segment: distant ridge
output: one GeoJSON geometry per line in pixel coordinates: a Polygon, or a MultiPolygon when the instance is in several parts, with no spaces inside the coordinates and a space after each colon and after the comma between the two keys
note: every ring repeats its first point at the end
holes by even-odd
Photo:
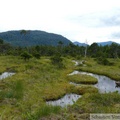
{"type": "Polygon", "coordinates": [[[113,43],[120,44],[112,41],[107,41],[105,42],[100,42],[96,43],[100,46],[100,45],[103,46],[108,45],[108,46],[112,44],[113,43]]]}
{"type": "Polygon", "coordinates": [[[31,30],[17,30],[19,31],[13,30],[15,31],[9,31],[0,33],[0,38],[4,40],[6,42],[12,44],[10,45],[19,46],[29,46],[44,45],[50,45],[54,46],[58,45],[59,41],[60,41],[64,44],[62,45],[67,45],[72,42],[70,40],[66,38],[61,35],[56,34],[52,33],[49,33],[44,31],[34,30],[35,31],[31,30]]]}
{"type": "MultiPolygon", "coordinates": [[[[104,46],[108,45],[108,46],[112,44],[113,43],[120,45],[120,44],[112,41],[108,41],[104,42],[98,42],[96,43],[100,46],[104,46]]],[[[72,43],[75,45],[81,46],[85,46],[89,44],[81,43],[76,41],[72,43]]]]}
{"type": "Polygon", "coordinates": [[[82,46],[87,46],[89,44],[81,43],[76,41],[72,43],[75,45],[82,46]]]}

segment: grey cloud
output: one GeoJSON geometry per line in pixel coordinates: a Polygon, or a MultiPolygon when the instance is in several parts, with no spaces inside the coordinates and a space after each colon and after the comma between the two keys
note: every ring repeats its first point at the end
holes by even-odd
{"type": "Polygon", "coordinates": [[[111,34],[111,37],[115,39],[120,39],[120,31],[118,32],[114,32],[116,33],[111,34]]]}
{"type": "Polygon", "coordinates": [[[73,21],[81,25],[82,26],[89,27],[93,27],[97,26],[100,22],[100,19],[98,15],[99,14],[93,13],[89,14],[86,14],[76,17],[72,19],[73,21]]]}
{"type": "Polygon", "coordinates": [[[112,17],[112,15],[108,17],[102,18],[101,21],[102,22],[104,26],[120,26],[120,13],[116,15],[113,15],[112,17]]]}
{"type": "Polygon", "coordinates": [[[91,27],[109,27],[116,26],[120,26],[120,9],[118,8],[114,9],[108,11],[102,12],[98,12],[87,14],[82,15],[74,18],[72,19],[75,23],[76,22],[82,26],[91,27]]]}

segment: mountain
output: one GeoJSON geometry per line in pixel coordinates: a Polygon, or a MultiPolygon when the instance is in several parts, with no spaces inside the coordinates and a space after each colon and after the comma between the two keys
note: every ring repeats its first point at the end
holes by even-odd
{"type": "Polygon", "coordinates": [[[101,44],[101,46],[110,45],[113,43],[120,44],[112,41],[108,41],[106,42],[102,42],[96,43],[100,46],[101,44]]]}
{"type": "Polygon", "coordinates": [[[74,45],[83,46],[87,46],[89,44],[82,43],[75,41],[77,42],[73,42],[74,45]]]}
{"type": "Polygon", "coordinates": [[[53,33],[49,33],[44,31],[33,30],[35,31],[29,30],[20,30],[18,31],[9,31],[0,33],[0,38],[4,40],[6,42],[12,44],[10,45],[19,46],[28,46],[43,45],[50,45],[54,46],[59,45],[57,44],[61,41],[62,44],[63,42],[63,45],[69,45],[67,44],[71,43],[71,41],[61,35],[55,34],[53,33]]]}

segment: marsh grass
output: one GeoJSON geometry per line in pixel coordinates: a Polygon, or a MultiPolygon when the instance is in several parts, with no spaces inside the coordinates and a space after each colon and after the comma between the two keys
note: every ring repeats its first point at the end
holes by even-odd
{"type": "Polygon", "coordinates": [[[24,89],[23,91],[23,85],[21,81],[17,81],[15,82],[6,86],[9,88],[6,90],[4,90],[0,91],[0,97],[1,99],[10,98],[14,98],[19,99],[23,98],[23,93],[24,89]]]}
{"type": "Polygon", "coordinates": [[[78,66],[77,70],[78,69],[80,71],[82,71],[94,73],[100,75],[104,75],[111,78],[112,79],[119,81],[120,81],[120,76],[119,67],[118,67],[120,64],[120,60],[113,59],[109,59],[110,62],[114,62],[114,64],[110,66],[106,66],[97,64],[96,60],[95,62],[94,59],[90,58],[89,59],[87,62],[89,65],[90,63],[92,67],[86,66],[78,66]]]}
{"type": "Polygon", "coordinates": [[[75,110],[79,110],[78,109],[84,113],[118,113],[120,112],[119,105],[120,107],[120,101],[119,103],[120,95],[117,93],[107,93],[105,94],[95,93],[93,94],[86,94],[80,99],[82,100],[78,100],[77,103],[75,103],[74,107],[73,107],[76,112],[78,112],[75,110]],[[117,105],[118,107],[116,107],[117,105]]]}
{"type": "MultiPolygon", "coordinates": [[[[55,113],[56,111],[57,113],[57,108],[53,108],[42,106],[38,111],[39,105],[40,105],[44,103],[43,99],[47,94],[44,94],[44,87],[48,91],[48,97],[52,92],[52,98],[54,98],[54,94],[56,96],[59,96],[64,93],[62,92],[58,94],[56,91],[57,87],[57,84],[55,85],[54,84],[61,80],[61,72],[63,71],[59,71],[55,70],[55,67],[50,64],[50,62],[49,58],[44,58],[44,57],[39,60],[33,59],[27,62],[16,57],[10,56],[1,56],[0,63],[1,67],[0,71],[1,73],[7,70],[13,70],[17,72],[16,75],[3,80],[5,85],[4,84],[4,89],[2,89],[0,96],[0,102],[2,99],[0,110],[0,116],[2,116],[2,119],[10,118],[11,119],[23,119],[23,118],[22,114],[27,113],[29,113],[29,109],[32,116],[33,115],[34,115],[33,119],[34,118],[41,116],[47,115],[48,113],[51,114],[51,111],[55,113]],[[16,103],[11,105],[11,103],[14,103],[14,99],[18,100],[16,102],[16,103]],[[55,86],[56,86],[54,90],[53,91],[52,86],[55,86]],[[48,83],[50,87],[47,88],[47,83],[48,83]],[[16,112],[16,111],[18,111],[17,115],[16,112]],[[8,104],[3,104],[6,103],[8,104]],[[12,115],[11,113],[12,110],[12,115]],[[52,81],[52,85],[51,83],[52,81]],[[4,109],[4,113],[3,111],[4,109]]],[[[1,81],[0,83],[2,87],[3,86],[1,81]]],[[[65,94],[66,91],[67,90],[63,90],[65,94]]],[[[64,85],[60,86],[63,87],[63,86],[64,85]]]]}
{"type": "MultiPolygon", "coordinates": [[[[65,68],[61,69],[57,69],[57,67],[52,64],[51,63],[50,57],[42,57],[39,59],[32,58],[28,61],[27,62],[23,60],[18,57],[10,56],[0,56],[0,67],[1,65],[0,73],[2,73],[9,69],[9,70],[13,70],[16,71],[16,74],[1,81],[0,82],[0,101],[2,101],[0,104],[0,115],[3,120],[8,118],[13,119],[18,119],[23,120],[25,119],[30,120],[34,120],[39,119],[43,116],[50,116],[53,114],[59,114],[60,108],[58,107],[49,106],[45,105],[46,101],[47,100],[51,100],[60,98],[64,95],[68,93],[72,93],[83,94],[83,97],[76,103],[76,107],[71,106],[72,110],[73,111],[66,111],[70,114],[76,110],[80,112],[81,110],[85,112],[94,112],[96,109],[98,112],[97,103],[96,101],[99,99],[97,95],[92,98],[90,97],[91,93],[92,93],[96,94],[97,90],[94,88],[90,86],[84,85],[86,86],[77,86],[71,85],[69,84],[69,80],[67,79],[67,75],[76,69],[89,70],[87,71],[97,70],[97,72],[101,74],[102,73],[106,70],[108,72],[104,72],[110,74],[115,68],[114,75],[118,74],[120,73],[116,71],[119,70],[118,66],[120,66],[120,61],[116,61],[114,65],[115,66],[107,66],[107,68],[102,67],[104,66],[97,65],[97,63],[92,59],[88,59],[85,61],[89,60],[88,63],[90,63],[92,67],[86,66],[81,66],[75,67],[73,61],[72,63],[72,58],[63,58],[63,64],[65,64],[65,68]],[[93,110],[89,110],[90,107],[93,110]],[[97,100],[92,100],[96,98],[97,100]]],[[[114,101],[112,107],[114,107],[113,111],[119,112],[119,104],[117,100],[117,94],[116,97],[112,100],[114,101]],[[116,107],[117,109],[114,108],[116,107]]],[[[105,105],[103,109],[99,104],[99,111],[102,110],[108,111],[106,110],[108,109],[105,105]]],[[[107,99],[103,99],[104,102],[107,99]]],[[[63,112],[65,112],[64,109],[63,112]]],[[[64,117],[63,115],[62,118],[64,117]]]]}
{"type": "Polygon", "coordinates": [[[23,97],[24,88],[23,85],[22,81],[17,80],[19,81],[13,81],[15,82],[11,81],[10,83],[4,81],[7,79],[5,79],[1,81],[0,84],[0,98],[2,101],[5,100],[10,101],[6,99],[8,98],[9,99],[10,98],[15,99],[13,98],[18,99],[22,99],[23,97]]]}
{"type": "Polygon", "coordinates": [[[66,82],[62,82],[58,83],[50,83],[49,85],[49,83],[44,86],[44,92],[43,90],[44,96],[44,100],[48,101],[49,100],[56,100],[60,98],[66,94],[66,93],[70,92],[71,88],[70,90],[71,85],[66,82]]]}
{"type": "MultiPolygon", "coordinates": [[[[12,116],[23,119],[23,115],[24,113],[28,113],[28,117],[29,115],[40,116],[36,114],[42,114],[47,115],[47,113],[44,113],[48,111],[49,114],[53,114],[49,111],[57,112],[57,107],[51,108],[45,106],[44,108],[43,103],[44,105],[47,99],[48,100],[56,99],[60,98],[67,93],[71,91],[70,85],[71,86],[67,81],[66,79],[66,75],[72,71],[73,71],[74,65],[70,59],[63,58],[63,63],[65,64],[66,68],[61,69],[57,69],[52,63],[51,65],[51,61],[49,57],[41,57],[41,59],[38,59],[32,58],[28,61],[21,60],[19,57],[7,56],[1,56],[0,62],[1,68],[3,68],[2,72],[6,71],[7,69],[16,71],[16,73],[14,76],[4,79],[3,82],[5,83],[5,87],[1,92],[0,98],[3,102],[1,104],[0,113],[2,113],[2,109],[7,109],[9,104],[10,106],[9,111],[5,111],[3,119],[4,118],[12,116]],[[18,111],[19,114],[11,114],[10,111],[14,111],[12,112],[18,111]],[[6,103],[7,101],[7,105],[2,104],[5,102],[6,103]],[[14,99],[16,99],[15,104],[13,104],[14,103],[14,99]],[[38,110],[40,107],[40,113],[39,110],[38,110]],[[12,103],[12,107],[11,104],[11,102],[12,103]],[[43,113],[41,112],[44,111],[43,113]]],[[[0,82],[1,85],[3,83],[1,82],[0,82]]]]}
{"type": "Polygon", "coordinates": [[[83,85],[81,86],[76,86],[74,90],[75,92],[76,93],[82,95],[88,93],[98,93],[98,89],[92,86],[88,85],[83,85]]]}
{"type": "Polygon", "coordinates": [[[94,102],[100,106],[111,106],[115,104],[115,103],[119,103],[120,97],[120,95],[117,93],[111,93],[107,94],[95,94],[92,96],[90,96],[90,99],[94,102]]]}
{"type": "Polygon", "coordinates": [[[85,84],[96,84],[98,82],[97,79],[89,75],[77,74],[73,75],[71,75],[67,76],[68,81],[80,84],[80,83],[85,84]]]}
{"type": "Polygon", "coordinates": [[[7,92],[5,97],[8,98],[14,98],[19,99],[23,98],[23,95],[24,89],[22,81],[17,81],[13,82],[13,83],[9,85],[9,89],[11,89],[7,92]]]}
{"type": "Polygon", "coordinates": [[[42,105],[36,112],[33,113],[29,112],[28,112],[22,116],[24,116],[24,119],[31,120],[37,120],[45,116],[48,116],[52,114],[56,114],[60,113],[61,109],[59,106],[54,106],[46,105],[42,105]]]}

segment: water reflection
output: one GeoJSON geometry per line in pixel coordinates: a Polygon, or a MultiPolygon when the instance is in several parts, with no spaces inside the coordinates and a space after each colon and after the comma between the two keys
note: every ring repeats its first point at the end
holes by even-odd
{"type": "Polygon", "coordinates": [[[5,72],[0,75],[0,80],[4,79],[15,74],[16,73],[5,72]]]}
{"type": "Polygon", "coordinates": [[[50,105],[57,106],[66,107],[68,105],[73,105],[75,101],[76,102],[81,96],[82,95],[72,94],[66,94],[64,97],[58,100],[53,101],[49,101],[46,103],[50,105]]]}
{"type": "Polygon", "coordinates": [[[101,75],[93,74],[94,73],[83,72],[75,71],[70,74],[68,75],[80,74],[84,74],[92,76],[96,78],[97,78],[98,82],[98,83],[94,85],[97,89],[98,88],[100,93],[105,93],[106,91],[106,93],[111,92],[113,92],[118,91],[120,94],[120,87],[116,87],[116,85],[115,81],[105,76],[101,75]]]}

